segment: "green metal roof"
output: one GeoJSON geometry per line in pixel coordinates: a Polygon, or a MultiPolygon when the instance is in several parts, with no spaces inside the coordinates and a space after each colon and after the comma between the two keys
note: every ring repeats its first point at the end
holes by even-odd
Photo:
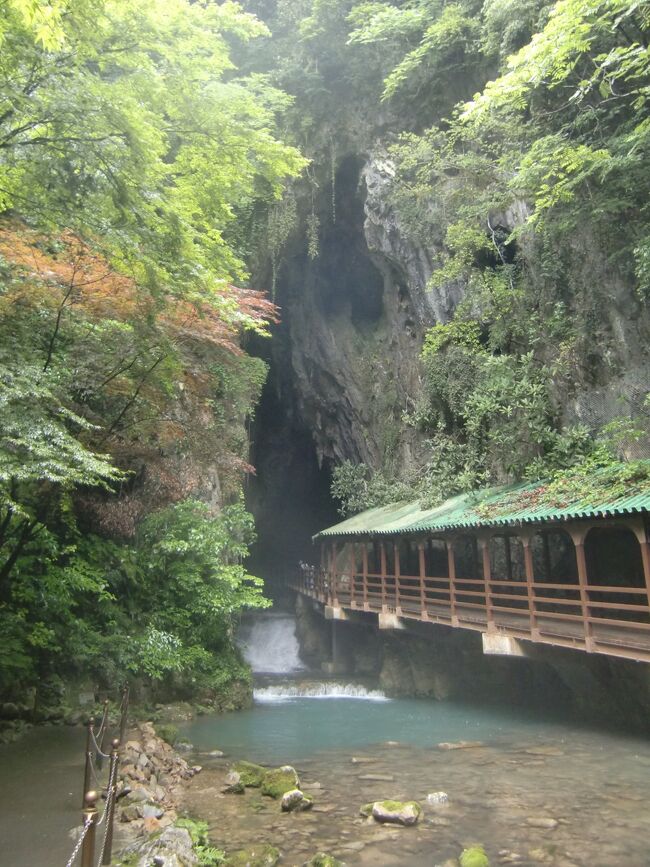
{"type": "MultiPolygon", "coordinates": [[[[418,502],[392,504],[367,510],[320,532],[313,538],[367,535],[388,535],[410,533],[443,531],[455,529],[517,525],[650,512],[650,478],[644,478],[639,485],[631,484],[625,494],[615,497],[605,496],[602,502],[585,503],[579,500],[551,505],[544,498],[547,482],[526,483],[480,490],[456,496],[433,508],[423,510],[418,502]]],[[[650,468],[650,461],[644,462],[650,468]]]]}

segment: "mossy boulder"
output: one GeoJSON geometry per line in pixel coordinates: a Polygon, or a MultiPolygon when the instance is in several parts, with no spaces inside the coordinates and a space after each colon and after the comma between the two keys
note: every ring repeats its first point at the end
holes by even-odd
{"type": "Polygon", "coordinates": [[[370,802],[360,807],[360,815],[367,818],[371,816],[374,805],[374,802],[370,802]]]}
{"type": "Polygon", "coordinates": [[[421,806],[415,801],[400,802],[400,801],[385,800],[375,802],[372,807],[372,816],[377,822],[407,826],[415,825],[419,821],[422,811],[421,806]]]}
{"type": "Polygon", "coordinates": [[[268,844],[258,844],[234,852],[228,855],[223,863],[225,867],[275,867],[280,858],[280,853],[278,849],[268,844]]]}
{"type": "Polygon", "coordinates": [[[318,853],[305,863],[304,867],[344,867],[344,863],[330,855],[325,853],[318,853]]]}
{"type": "Polygon", "coordinates": [[[459,858],[460,867],[490,867],[489,859],[483,845],[474,845],[463,850],[459,858]]]}
{"type": "Polygon", "coordinates": [[[242,783],[247,787],[259,788],[261,785],[268,771],[261,766],[247,761],[239,761],[232,766],[231,771],[238,773],[242,783]]]}
{"type": "Polygon", "coordinates": [[[305,794],[298,789],[293,789],[282,794],[281,805],[282,812],[301,812],[311,809],[313,805],[313,798],[310,794],[305,794]]]}
{"type": "Polygon", "coordinates": [[[262,794],[277,799],[281,798],[285,793],[295,789],[299,789],[300,783],[297,773],[293,767],[287,765],[277,769],[273,769],[265,772],[261,785],[262,794]]]}

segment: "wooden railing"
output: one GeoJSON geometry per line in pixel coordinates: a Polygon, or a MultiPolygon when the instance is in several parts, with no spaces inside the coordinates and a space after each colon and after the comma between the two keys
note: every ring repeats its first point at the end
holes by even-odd
{"type": "Polygon", "coordinates": [[[534,641],[645,661],[650,661],[650,600],[648,590],[641,587],[571,583],[550,583],[534,580],[506,580],[499,578],[444,577],[341,572],[331,573],[313,569],[303,571],[292,585],[298,591],[329,605],[360,611],[374,612],[391,611],[404,618],[487,632],[501,633],[534,641]]]}

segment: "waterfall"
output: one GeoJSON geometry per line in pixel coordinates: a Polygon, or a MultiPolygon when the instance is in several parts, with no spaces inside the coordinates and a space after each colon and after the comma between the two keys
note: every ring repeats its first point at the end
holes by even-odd
{"type": "Polygon", "coordinates": [[[306,681],[301,683],[280,684],[258,688],[254,690],[254,699],[259,702],[272,702],[289,700],[295,698],[336,698],[359,699],[375,701],[390,701],[381,690],[367,688],[363,685],[348,683],[306,681]]]}
{"type": "Polygon", "coordinates": [[[295,618],[290,614],[271,612],[263,612],[243,623],[239,631],[238,642],[246,659],[254,673],[275,674],[288,674],[305,669],[299,657],[299,647],[295,632],[295,618]]]}

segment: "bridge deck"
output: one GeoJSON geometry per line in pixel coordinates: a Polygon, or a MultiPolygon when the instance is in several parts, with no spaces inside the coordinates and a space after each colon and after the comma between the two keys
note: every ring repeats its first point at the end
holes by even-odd
{"type": "Polygon", "coordinates": [[[650,601],[648,589],[638,587],[562,584],[505,580],[455,579],[431,577],[329,574],[314,570],[303,574],[292,585],[295,590],[325,604],[353,611],[392,612],[402,618],[495,634],[636,660],[650,662],[650,601]]]}

